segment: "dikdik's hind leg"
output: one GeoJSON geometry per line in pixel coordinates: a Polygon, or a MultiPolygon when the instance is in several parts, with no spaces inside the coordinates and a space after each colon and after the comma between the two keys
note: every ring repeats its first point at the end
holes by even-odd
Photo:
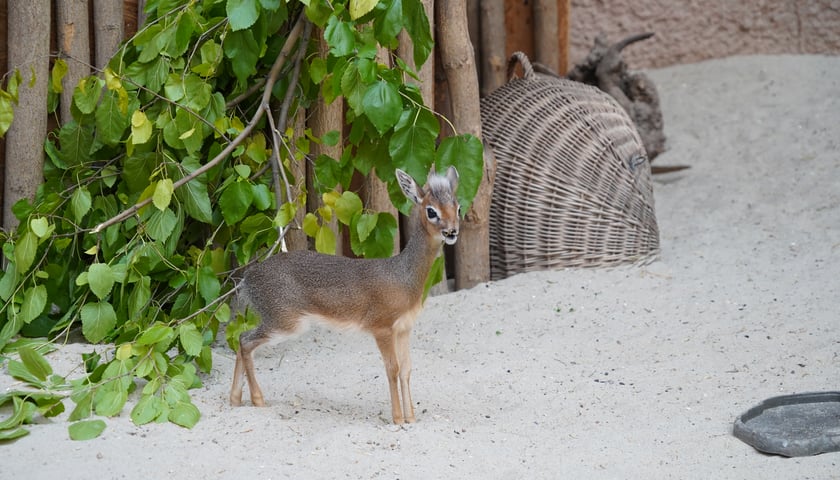
{"type": "Polygon", "coordinates": [[[230,405],[239,407],[242,403],[242,396],[243,378],[247,380],[251,399],[253,405],[261,407],[265,405],[264,397],[256,378],[254,370],[253,353],[256,348],[268,341],[268,338],[259,336],[255,338],[247,338],[245,333],[240,338],[240,349],[237,351],[233,382],[230,394],[230,405]]]}

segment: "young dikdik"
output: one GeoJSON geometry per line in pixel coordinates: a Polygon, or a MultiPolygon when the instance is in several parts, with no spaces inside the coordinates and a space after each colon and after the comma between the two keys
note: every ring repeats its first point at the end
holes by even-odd
{"type": "Polygon", "coordinates": [[[265,405],[263,394],[255,377],[253,357],[254,349],[272,340],[283,340],[303,331],[312,321],[336,327],[357,327],[373,335],[382,355],[389,383],[393,421],[397,424],[416,421],[409,386],[411,368],[409,336],[416,317],[421,310],[424,285],[431,267],[443,244],[454,244],[457,239],[459,224],[459,207],[455,193],[458,182],[458,171],[451,166],[444,176],[430,173],[425,188],[419,186],[412,177],[400,170],[396,171],[398,182],[405,196],[415,204],[408,244],[399,255],[384,259],[354,259],[302,251],[278,254],[247,270],[237,293],[237,308],[251,307],[262,320],[257,328],[241,334],[230,397],[230,405],[241,406],[243,377],[247,379],[252,403],[257,406],[265,405]]]}

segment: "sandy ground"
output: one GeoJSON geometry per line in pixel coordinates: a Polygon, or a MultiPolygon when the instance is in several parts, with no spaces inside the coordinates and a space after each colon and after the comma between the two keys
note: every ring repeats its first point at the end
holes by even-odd
{"type": "MultiPolygon", "coordinates": [[[[414,330],[412,383],[419,423],[404,428],[388,425],[389,407],[382,365],[373,342],[362,335],[318,332],[257,356],[258,372],[270,406],[231,408],[226,402],[234,357],[220,345],[212,372],[193,395],[204,417],[192,431],[168,424],[135,427],[127,417],[131,404],[97,440],[70,442],[62,420],[32,426],[30,435],[0,447],[0,478],[177,478],[182,479],[249,478],[501,478],[627,479],[631,478],[732,479],[771,478],[824,479],[840,477],[840,452],[792,459],[762,454],[730,435],[734,418],[764,398],[781,394],[840,389],[840,57],[798,56],[760,56],[731,58],[652,71],[661,93],[670,148],[656,164],[691,164],[693,169],[656,178],[656,203],[662,238],[662,257],[646,267],[545,272],[517,276],[429,300],[414,330]]],[[[70,367],[81,348],[71,345],[51,355],[54,365],[70,367]]],[[[0,389],[13,382],[0,374],[0,389]]]]}

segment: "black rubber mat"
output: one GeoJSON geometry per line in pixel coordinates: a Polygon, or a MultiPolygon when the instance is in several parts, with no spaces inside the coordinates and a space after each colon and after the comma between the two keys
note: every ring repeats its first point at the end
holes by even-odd
{"type": "Polygon", "coordinates": [[[840,450],[840,392],[816,392],[774,397],[768,399],[747,411],[735,420],[733,432],[735,436],[758,450],[763,452],[791,457],[812,455],[840,450]]]}

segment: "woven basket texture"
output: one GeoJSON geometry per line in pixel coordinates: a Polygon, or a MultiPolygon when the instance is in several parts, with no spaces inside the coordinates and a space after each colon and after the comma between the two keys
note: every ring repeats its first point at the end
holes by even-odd
{"type": "Polygon", "coordinates": [[[597,88],[562,78],[534,73],[525,55],[517,52],[511,59],[511,68],[518,62],[522,64],[525,77],[513,79],[481,100],[482,131],[486,142],[494,151],[497,169],[491,203],[490,226],[491,278],[500,279],[520,272],[571,267],[604,267],[652,260],[659,251],[659,233],[655,215],[650,166],[640,136],[628,115],[612,97],[597,88]]]}

